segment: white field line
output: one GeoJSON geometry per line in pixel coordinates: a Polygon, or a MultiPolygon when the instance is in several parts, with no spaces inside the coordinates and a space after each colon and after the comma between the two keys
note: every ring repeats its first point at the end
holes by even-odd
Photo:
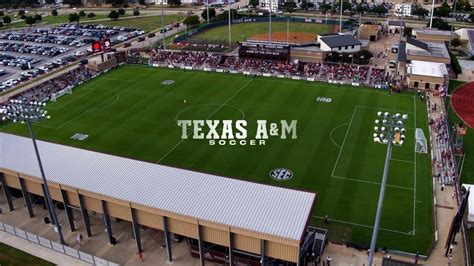
{"type": "MultiPolygon", "coordinates": [[[[228,99],[223,103],[213,112],[204,119],[205,120],[209,119],[211,117],[220,110],[224,106],[229,102],[236,96],[254,80],[252,79],[251,79],[245,84],[228,99]]],[[[158,164],[163,160],[172,152],[179,146],[183,143],[184,139],[182,139],[177,143],[166,153],[157,161],[158,164]]],[[[191,133],[187,135],[189,136],[191,133]]]]}
{"type": "Polygon", "coordinates": [[[339,129],[339,128],[347,125],[350,123],[345,123],[343,124],[342,124],[338,126],[335,127],[335,129],[334,127],[330,133],[330,138],[333,144],[340,149],[341,149],[341,146],[337,144],[333,138],[333,136],[332,136],[335,130],[339,129]]]}
{"type": "MultiPolygon", "coordinates": [[[[417,180],[416,182],[417,176],[417,159],[416,148],[413,149],[414,155],[414,187],[413,194],[414,192],[413,207],[413,235],[415,235],[416,231],[416,192],[417,180]]],[[[413,96],[414,106],[414,124],[416,130],[416,102],[417,100],[415,96],[413,96]]]]}
{"type": "MultiPolygon", "coordinates": [[[[362,224],[345,221],[336,219],[328,218],[329,221],[333,221],[335,222],[347,224],[356,226],[368,228],[373,229],[373,226],[366,225],[362,224]]],[[[387,231],[390,232],[395,233],[412,236],[415,235],[411,232],[405,232],[394,230],[382,228],[379,228],[379,230],[387,231]]],[[[320,219],[325,219],[325,217],[324,217],[314,215],[311,217],[315,218],[320,219]]]]}
{"type": "MultiPolygon", "coordinates": [[[[339,176],[333,175],[332,177],[334,178],[359,182],[371,184],[378,185],[380,186],[382,184],[378,182],[369,181],[361,179],[350,178],[339,176]]],[[[413,188],[409,187],[400,186],[396,185],[392,185],[388,184],[385,186],[390,187],[391,187],[408,190],[413,190],[413,188]]]]}
{"type": "Polygon", "coordinates": [[[334,173],[341,155],[343,150],[344,145],[346,140],[351,126],[358,106],[355,106],[355,107],[352,114],[350,121],[346,130],[346,133],[344,137],[343,142],[341,145],[340,150],[338,154],[337,158],[332,171],[331,176],[335,177],[334,176],[334,173]]]}

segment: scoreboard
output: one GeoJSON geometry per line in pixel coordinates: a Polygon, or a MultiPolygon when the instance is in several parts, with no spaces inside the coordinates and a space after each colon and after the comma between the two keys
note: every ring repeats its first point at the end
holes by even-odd
{"type": "Polygon", "coordinates": [[[267,60],[284,61],[288,61],[290,58],[290,46],[288,45],[274,44],[264,43],[244,42],[239,45],[239,58],[249,58],[267,60]]]}
{"type": "Polygon", "coordinates": [[[94,53],[107,52],[111,50],[112,46],[110,39],[101,39],[103,40],[94,41],[92,44],[92,52],[94,53]]]}

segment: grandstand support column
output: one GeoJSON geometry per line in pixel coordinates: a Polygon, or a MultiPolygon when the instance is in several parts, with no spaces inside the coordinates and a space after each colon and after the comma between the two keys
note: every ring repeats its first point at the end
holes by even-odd
{"type": "Polygon", "coordinates": [[[171,238],[170,233],[168,229],[168,218],[164,216],[163,217],[163,228],[165,237],[165,241],[167,253],[168,261],[170,264],[173,260],[172,253],[171,238]]]}
{"type": "Polygon", "coordinates": [[[230,227],[229,230],[229,257],[228,262],[229,260],[229,266],[233,266],[235,265],[234,262],[233,254],[234,238],[233,233],[230,231],[230,227]]]}
{"type": "Polygon", "coordinates": [[[7,203],[10,211],[12,211],[14,210],[14,206],[13,205],[11,193],[9,188],[6,183],[3,173],[0,173],[0,181],[2,185],[3,192],[4,192],[7,203]]]}
{"type": "Polygon", "coordinates": [[[28,213],[30,218],[32,218],[34,217],[34,213],[32,208],[30,196],[29,192],[26,189],[26,185],[25,187],[24,179],[18,176],[20,186],[24,200],[25,204],[27,207],[28,213]]]}
{"type": "Polygon", "coordinates": [[[260,261],[262,266],[266,266],[267,265],[266,250],[266,241],[263,239],[261,239],[260,242],[261,257],[260,261]]]}
{"type": "Polygon", "coordinates": [[[200,266],[204,266],[205,264],[205,249],[204,244],[202,239],[203,237],[202,226],[198,224],[198,242],[200,258],[200,266]]]}
{"type": "Polygon", "coordinates": [[[72,210],[69,204],[68,195],[67,197],[66,191],[60,188],[61,195],[65,211],[68,222],[71,232],[73,232],[75,231],[74,218],[72,210]]]}
{"type": "Polygon", "coordinates": [[[90,225],[90,222],[88,210],[85,207],[83,197],[77,190],[79,202],[81,213],[83,218],[84,226],[85,227],[87,236],[90,237],[92,236],[90,225]]]}
{"type": "Polygon", "coordinates": [[[45,204],[49,214],[50,220],[51,218],[51,222],[54,226],[56,223],[54,219],[53,220],[52,207],[52,203],[51,206],[48,202],[47,197],[46,186],[43,184],[41,184],[43,193],[43,197],[46,204],[45,204]]]}
{"type": "Polygon", "coordinates": [[[109,241],[109,243],[113,245],[116,244],[114,240],[113,239],[112,226],[111,228],[110,216],[108,215],[108,211],[106,202],[103,200],[101,201],[103,214],[104,223],[106,228],[109,241]]]}
{"type": "Polygon", "coordinates": [[[137,224],[136,217],[135,209],[133,208],[131,208],[131,212],[132,226],[134,236],[136,243],[138,253],[140,253],[143,251],[141,242],[140,229],[139,225],[137,224]]]}

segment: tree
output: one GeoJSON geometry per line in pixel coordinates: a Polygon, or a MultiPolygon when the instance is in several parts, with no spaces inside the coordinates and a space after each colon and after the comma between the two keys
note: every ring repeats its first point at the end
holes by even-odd
{"type": "Polygon", "coordinates": [[[168,5],[169,3],[171,7],[178,6],[182,5],[181,4],[181,0],[168,0],[168,5]]]}
{"type": "Polygon", "coordinates": [[[405,36],[411,37],[412,36],[412,32],[413,28],[411,27],[404,27],[403,31],[405,36]]]}
{"type": "Polygon", "coordinates": [[[253,6],[254,7],[260,6],[259,5],[259,0],[249,0],[249,5],[253,6]]]}
{"type": "Polygon", "coordinates": [[[384,14],[388,13],[388,12],[387,8],[383,5],[378,5],[374,6],[372,9],[371,8],[369,12],[372,13],[380,15],[384,15],[384,14]]]}
{"type": "Polygon", "coordinates": [[[441,17],[448,17],[451,11],[451,8],[445,3],[443,3],[443,5],[434,9],[434,16],[441,17]]]}
{"type": "Polygon", "coordinates": [[[82,10],[79,12],[79,16],[84,17],[86,16],[86,14],[84,10],[82,10]]]}
{"type": "Polygon", "coordinates": [[[55,9],[54,8],[51,12],[51,15],[54,16],[58,16],[58,11],[55,9]]]}
{"type": "Polygon", "coordinates": [[[19,16],[21,17],[25,15],[25,10],[19,10],[18,12],[18,16],[19,16]]]}
{"type": "Polygon", "coordinates": [[[200,23],[199,17],[195,15],[191,15],[193,16],[189,16],[182,22],[189,27],[193,27],[199,25],[200,23]]]}
{"type": "Polygon", "coordinates": [[[3,19],[3,23],[8,24],[10,24],[12,20],[11,17],[7,16],[4,16],[3,19]]]}
{"type": "MultiPolygon", "coordinates": [[[[211,19],[215,17],[216,16],[216,12],[214,8],[209,8],[209,19],[211,19]]],[[[201,17],[205,20],[207,20],[207,9],[204,9],[201,15],[201,17]]]]}
{"type": "Polygon", "coordinates": [[[95,13],[91,12],[88,14],[87,13],[87,17],[91,18],[95,17],[95,13]]]}
{"type": "Polygon", "coordinates": [[[474,13],[471,13],[469,16],[470,21],[473,22],[474,22],[474,13]]]}
{"type": "Polygon", "coordinates": [[[411,15],[416,16],[417,16],[424,19],[429,13],[429,11],[421,6],[417,5],[413,5],[411,11],[411,15]]]}
{"type": "Polygon", "coordinates": [[[307,9],[312,8],[314,7],[314,3],[310,2],[309,2],[306,0],[302,0],[301,4],[301,8],[305,10],[309,10],[307,9]]]}
{"type": "Polygon", "coordinates": [[[140,0],[138,1],[140,5],[141,5],[147,6],[146,0],[140,0]]]}
{"type": "MultiPolygon", "coordinates": [[[[449,24],[442,19],[440,18],[433,18],[433,21],[432,26],[440,30],[450,30],[450,28],[449,24]]],[[[428,27],[429,25],[429,21],[427,25],[428,27]]]]}
{"type": "Polygon", "coordinates": [[[329,4],[323,3],[325,4],[321,4],[320,7],[321,12],[324,14],[329,10],[331,10],[331,5],[329,4]]]}
{"type": "Polygon", "coordinates": [[[358,4],[356,7],[356,12],[359,13],[365,13],[369,11],[369,9],[366,4],[358,4]]]}
{"type": "Polygon", "coordinates": [[[2,11],[0,11],[0,16],[3,17],[4,16],[4,12],[2,11]]]}
{"type": "Polygon", "coordinates": [[[133,15],[135,16],[139,16],[140,15],[140,11],[138,9],[134,9],[133,11],[133,15]]]}
{"type": "Polygon", "coordinates": [[[111,20],[117,20],[120,16],[118,12],[114,10],[110,12],[108,16],[111,20]]]}
{"type": "Polygon", "coordinates": [[[36,21],[42,21],[42,16],[40,14],[36,14],[34,17],[36,21]]]}
{"type": "Polygon", "coordinates": [[[456,48],[457,47],[461,46],[462,44],[459,38],[453,38],[451,41],[451,45],[456,48]]]}
{"type": "Polygon", "coordinates": [[[286,12],[292,13],[296,8],[297,6],[295,2],[285,2],[284,4],[284,8],[286,12]]]}
{"type": "Polygon", "coordinates": [[[35,18],[31,16],[27,16],[25,19],[25,23],[29,25],[30,26],[35,23],[36,23],[36,19],[35,18]]]}
{"type": "Polygon", "coordinates": [[[80,20],[80,16],[76,13],[70,13],[68,17],[70,23],[71,22],[79,22],[80,20]]]}
{"type": "Polygon", "coordinates": [[[118,12],[120,16],[124,16],[126,12],[125,9],[121,8],[117,10],[119,11],[118,12]]]}

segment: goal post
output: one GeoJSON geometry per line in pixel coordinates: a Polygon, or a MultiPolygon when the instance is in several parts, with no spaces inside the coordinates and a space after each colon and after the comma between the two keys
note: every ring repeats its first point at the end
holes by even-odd
{"type": "Polygon", "coordinates": [[[415,135],[416,144],[415,145],[415,152],[420,153],[428,153],[427,140],[422,129],[420,128],[416,128],[415,135]]]}

